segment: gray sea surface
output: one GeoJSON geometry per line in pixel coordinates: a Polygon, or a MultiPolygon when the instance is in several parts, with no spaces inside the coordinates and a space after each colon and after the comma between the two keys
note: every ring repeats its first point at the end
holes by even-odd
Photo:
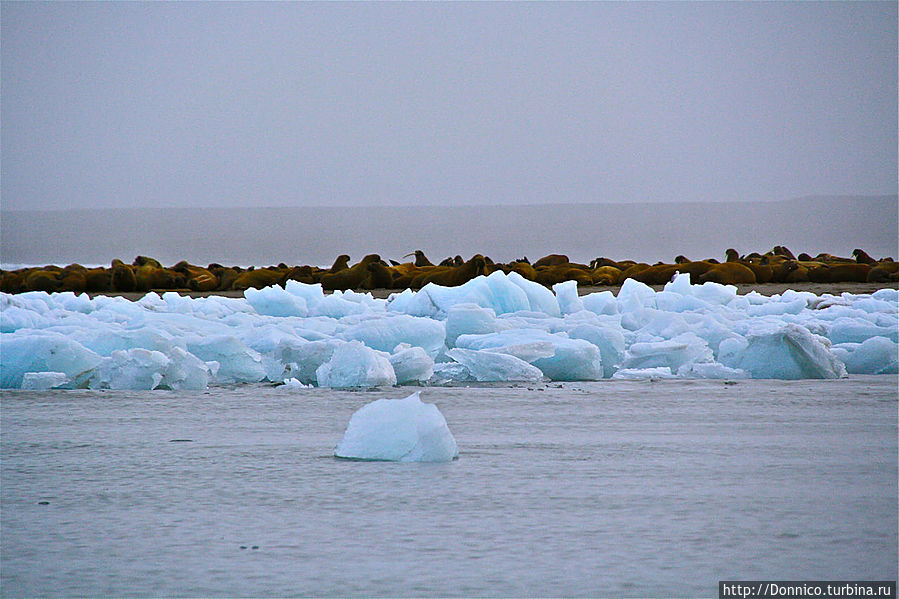
{"type": "Polygon", "coordinates": [[[190,393],[166,391],[3,391],[0,395],[0,514],[2,518],[2,596],[136,596],[466,596],[715,597],[718,579],[896,580],[897,567],[897,376],[887,375],[824,381],[730,381],[672,380],[423,388],[422,400],[439,406],[460,447],[460,458],[448,464],[419,464],[345,461],[332,456],[353,411],[378,398],[407,396],[414,388],[347,391],[244,385],[190,393]]]}
{"type": "Polygon", "coordinates": [[[877,258],[899,255],[899,199],[894,195],[873,197],[857,196],[806,197],[787,201],[712,203],[682,202],[630,204],[560,204],[512,206],[411,206],[369,207],[124,209],[44,211],[0,211],[0,261],[5,269],[23,265],[58,264],[108,265],[116,257],[130,263],[136,255],[148,255],[169,266],[181,260],[204,265],[213,262],[230,265],[308,264],[329,267],[338,255],[348,253],[354,262],[373,252],[393,260],[420,248],[434,261],[459,254],[467,258],[478,252],[505,263],[526,256],[532,261],[551,253],[563,253],[583,263],[597,257],[672,262],[679,253],[693,259],[724,258],[725,250],[732,247],[745,254],[784,245],[798,253],[848,255],[857,247],[877,258]]]}

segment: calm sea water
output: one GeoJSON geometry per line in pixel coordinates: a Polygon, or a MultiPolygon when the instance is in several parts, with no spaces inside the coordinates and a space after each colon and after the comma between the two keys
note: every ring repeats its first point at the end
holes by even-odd
{"type": "Polygon", "coordinates": [[[287,391],[260,385],[217,388],[201,393],[92,391],[2,392],[2,486],[2,593],[6,596],[716,596],[718,579],[897,579],[897,377],[855,377],[837,381],[617,381],[423,390],[423,400],[439,405],[460,447],[460,459],[448,464],[405,464],[341,461],[331,456],[354,410],[380,397],[404,397],[410,389],[347,392],[319,389],[287,391]]]}
{"type": "Polygon", "coordinates": [[[0,260],[6,268],[13,264],[109,264],[114,257],[130,261],[138,254],[153,256],[169,266],[183,259],[203,265],[213,262],[238,265],[299,264],[330,265],[339,254],[348,253],[355,261],[372,252],[394,260],[420,248],[434,261],[449,256],[483,253],[503,262],[526,256],[533,260],[550,253],[565,253],[575,261],[588,261],[599,256],[670,262],[680,253],[695,259],[712,257],[723,259],[726,248],[734,247],[744,253],[769,250],[776,245],[786,245],[796,252],[847,254],[859,246],[875,257],[897,256],[899,206],[896,196],[869,198],[812,198],[782,202],[751,203],[575,204],[530,206],[400,207],[376,208],[275,208],[85,210],[42,212],[0,212],[0,260]]]}

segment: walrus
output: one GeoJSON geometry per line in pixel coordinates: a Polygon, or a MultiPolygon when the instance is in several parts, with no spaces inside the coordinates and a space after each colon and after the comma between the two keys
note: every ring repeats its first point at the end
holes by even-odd
{"type": "Polygon", "coordinates": [[[595,270],[597,268],[605,266],[610,266],[618,269],[623,271],[626,270],[627,266],[623,268],[621,263],[604,257],[598,257],[590,261],[589,266],[590,268],[595,270]]]}
{"type": "Polygon", "coordinates": [[[411,262],[406,262],[391,267],[392,281],[393,288],[407,288],[411,286],[413,280],[424,272],[439,267],[417,267],[411,262]]]}
{"type": "Polygon", "coordinates": [[[876,265],[877,262],[861,249],[854,249],[852,252],[853,257],[854,257],[856,262],[866,264],[872,265],[876,265]]]}
{"type": "Polygon", "coordinates": [[[788,260],[783,263],[788,267],[786,271],[775,269],[775,281],[788,283],[809,282],[809,272],[813,269],[827,266],[824,262],[808,261],[788,260]],[[782,280],[778,280],[778,273],[782,274],[786,273],[782,280]]]}
{"type": "Polygon", "coordinates": [[[895,281],[899,275],[899,262],[887,261],[880,261],[869,271],[866,280],[867,282],[876,283],[882,283],[895,281]]]}
{"type": "Polygon", "coordinates": [[[421,267],[407,276],[403,276],[395,279],[395,284],[399,286],[405,286],[412,289],[420,289],[429,282],[432,277],[437,276],[442,278],[455,271],[459,267],[451,266],[442,267],[440,266],[431,266],[429,267],[421,267]]]}
{"type": "Polygon", "coordinates": [[[422,271],[422,267],[416,267],[413,263],[409,262],[405,262],[391,267],[394,277],[405,275],[412,273],[418,274],[422,271]]]}
{"type": "Polygon", "coordinates": [[[330,272],[322,275],[320,282],[324,290],[345,290],[362,288],[363,283],[369,276],[368,265],[374,262],[379,262],[381,259],[378,254],[370,254],[361,259],[363,260],[351,267],[337,272],[330,272]]]}
{"type": "Polygon", "coordinates": [[[674,264],[661,263],[631,272],[627,271],[621,275],[620,279],[622,282],[626,278],[631,278],[649,285],[662,285],[672,280],[675,274],[690,274],[692,281],[697,281],[699,277],[710,269],[714,265],[706,261],[691,261],[686,263],[674,264]]]}
{"type": "Polygon", "coordinates": [[[72,263],[61,269],[54,266],[51,271],[56,272],[56,277],[59,283],[56,291],[61,292],[68,291],[78,293],[86,291],[86,278],[85,274],[88,270],[83,266],[76,263],[72,263]]]}
{"type": "Polygon", "coordinates": [[[501,271],[506,274],[512,271],[506,264],[500,263],[488,262],[485,256],[485,274],[489,275],[497,271],[501,271]]]}
{"type": "Polygon", "coordinates": [[[219,282],[216,276],[206,268],[192,265],[186,261],[181,261],[171,268],[185,277],[186,284],[188,288],[194,291],[203,292],[215,291],[219,286],[219,282]]]}
{"type": "Polygon", "coordinates": [[[415,278],[412,283],[412,288],[420,288],[429,283],[445,286],[458,286],[478,276],[485,274],[486,261],[482,255],[476,254],[461,266],[455,267],[434,267],[415,278]]]}
{"type": "Polygon", "coordinates": [[[619,281],[624,282],[628,278],[632,278],[636,274],[650,267],[650,265],[646,263],[633,263],[623,270],[619,281]]]}
{"type": "Polygon", "coordinates": [[[584,269],[578,268],[566,263],[549,266],[536,267],[536,276],[535,281],[546,287],[551,287],[556,284],[566,281],[572,280],[576,281],[579,285],[588,286],[593,285],[593,278],[591,273],[584,269]]]}
{"type": "Polygon", "coordinates": [[[137,282],[132,265],[125,265],[121,260],[116,259],[112,261],[111,268],[112,266],[111,286],[112,290],[118,292],[136,292],[137,282]]]}
{"type": "Polygon", "coordinates": [[[752,260],[741,260],[740,263],[746,266],[752,271],[756,278],[756,283],[768,283],[772,281],[774,277],[774,271],[767,256],[762,256],[758,261],[752,260]]]}
{"type": "Polygon", "coordinates": [[[38,269],[19,269],[12,271],[3,271],[0,280],[0,291],[13,294],[20,293],[27,291],[25,281],[29,273],[38,269]]]}
{"type": "Polygon", "coordinates": [[[25,277],[24,286],[26,291],[43,291],[49,293],[61,291],[61,282],[59,278],[59,272],[53,270],[39,269],[31,272],[25,277]]]}
{"type": "Polygon", "coordinates": [[[370,275],[363,281],[362,287],[365,289],[389,289],[393,288],[393,276],[391,271],[387,265],[382,261],[372,261],[367,266],[370,275]]]}
{"type": "Polygon", "coordinates": [[[599,266],[591,271],[592,285],[617,285],[621,279],[622,271],[616,267],[610,266],[599,266]]]}
{"type": "Polygon", "coordinates": [[[828,263],[855,263],[857,262],[855,258],[850,258],[835,256],[831,254],[827,253],[820,253],[812,260],[816,261],[828,263]]]}
{"type": "Polygon", "coordinates": [[[349,268],[350,255],[342,254],[336,258],[334,262],[330,268],[327,272],[332,273],[336,273],[349,268]]]}
{"type": "Polygon", "coordinates": [[[9,271],[0,269],[0,292],[13,294],[23,292],[23,287],[25,275],[21,270],[17,270],[9,271]]]}
{"type": "Polygon", "coordinates": [[[94,268],[92,269],[87,269],[85,273],[85,291],[90,292],[107,292],[111,290],[111,271],[104,268],[94,268]]]}
{"type": "Polygon", "coordinates": [[[692,282],[696,282],[704,274],[719,263],[713,259],[692,261],[678,265],[678,271],[682,274],[690,274],[692,282]]]}
{"type": "Polygon", "coordinates": [[[431,266],[435,266],[426,256],[422,250],[417,250],[402,257],[404,258],[415,255],[415,260],[414,264],[418,267],[431,266]]]}
{"type": "Polygon", "coordinates": [[[306,284],[313,284],[316,282],[315,271],[314,267],[306,265],[302,266],[296,266],[288,270],[280,282],[281,286],[286,286],[286,282],[289,280],[297,281],[306,284]]]}
{"type": "Polygon", "coordinates": [[[679,265],[661,263],[631,272],[632,268],[628,270],[627,278],[630,278],[648,285],[653,285],[664,284],[671,280],[674,274],[680,270],[679,265]]]}
{"type": "Polygon", "coordinates": [[[872,269],[871,265],[852,262],[846,263],[837,263],[809,269],[808,274],[809,281],[823,283],[854,282],[866,282],[869,273],[872,269]]]}
{"type": "Polygon", "coordinates": [[[155,266],[152,261],[139,266],[134,269],[136,281],[136,291],[165,290],[169,290],[183,288],[186,286],[186,277],[181,273],[177,271],[155,266]]]}
{"type": "Polygon", "coordinates": [[[782,263],[789,260],[789,258],[769,252],[762,255],[763,258],[767,259],[768,263],[773,267],[782,263]]]}
{"type": "Polygon", "coordinates": [[[60,283],[58,291],[69,291],[79,293],[86,291],[87,285],[86,275],[87,269],[77,264],[77,268],[66,267],[61,273],[58,273],[58,278],[60,283]]]}
{"type": "Polygon", "coordinates": [[[534,268],[549,266],[556,266],[569,263],[570,261],[567,255],[557,254],[550,254],[539,259],[533,263],[534,268]]]}
{"type": "Polygon", "coordinates": [[[787,283],[808,282],[808,268],[801,265],[797,260],[786,260],[772,266],[774,275],[773,281],[780,283],[787,283]]]}
{"type": "Polygon", "coordinates": [[[132,265],[136,267],[147,266],[152,266],[156,268],[162,269],[163,268],[162,264],[158,261],[152,258],[140,255],[133,260],[132,265]]]}
{"type": "Polygon", "coordinates": [[[507,264],[511,272],[516,272],[527,280],[534,281],[537,274],[536,270],[529,262],[519,260],[507,264]]]}
{"type": "Polygon", "coordinates": [[[787,247],[783,246],[774,246],[776,247],[772,250],[775,255],[780,255],[785,257],[789,259],[796,260],[795,256],[787,247]]]}
{"type": "Polygon", "coordinates": [[[241,270],[234,267],[226,267],[215,264],[210,264],[206,269],[215,276],[218,282],[217,291],[223,291],[230,290],[237,278],[241,274],[241,270]]]}
{"type": "Polygon", "coordinates": [[[756,277],[752,270],[743,264],[736,262],[724,262],[726,263],[714,265],[698,278],[701,283],[712,282],[723,284],[749,284],[756,283],[756,277]]]}
{"type": "Polygon", "coordinates": [[[632,267],[640,265],[644,265],[648,266],[648,264],[628,259],[624,259],[626,260],[621,260],[616,263],[611,263],[606,265],[615,266],[620,268],[623,272],[632,267]]]}
{"type": "Polygon", "coordinates": [[[283,270],[266,267],[244,272],[239,274],[231,285],[231,289],[237,291],[243,291],[250,288],[261,289],[280,284],[285,274],[283,270]]]}

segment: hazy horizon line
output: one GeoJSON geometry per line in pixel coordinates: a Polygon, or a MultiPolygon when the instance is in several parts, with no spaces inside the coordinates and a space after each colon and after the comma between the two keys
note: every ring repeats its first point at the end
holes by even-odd
{"type": "Polygon", "coordinates": [[[693,200],[666,200],[631,202],[609,200],[588,202],[579,202],[575,201],[513,204],[501,203],[497,204],[483,203],[431,204],[381,204],[375,205],[341,204],[281,205],[274,204],[258,205],[245,204],[224,206],[206,205],[179,206],[175,205],[108,207],[99,206],[76,208],[4,208],[0,205],[0,212],[14,213],[29,212],[88,212],[92,211],[189,210],[302,209],[365,209],[398,208],[441,208],[446,209],[469,208],[522,208],[556,206],[578,206],[601,205],[629,206],[664,205],[682,204],[686,205],[767,204],[816,200],[899,200],[899,193],[887,193],[883,194],[812,194],[782,199],[755,200],[747,199],[707,201],[693,200]]]}

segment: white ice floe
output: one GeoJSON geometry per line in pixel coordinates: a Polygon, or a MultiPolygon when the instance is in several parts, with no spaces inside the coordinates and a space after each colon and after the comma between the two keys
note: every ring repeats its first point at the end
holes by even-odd
{"type": "Polygon", "coordinates": [[[434,386],[455,385],[464,384],[476,381],[476,379],[465,365],[454,361],[452,362],[442,362],[434,364],[432,377],[425,383],[434,386]]]}
{"type": "Polygon", "coordinates": [[[418,383],[426,382],[433,376],[434,368],[434,361],[428,353],[421,347],[413,347],[406,344],[400,344],[389,358],[390,363],[394,370],[397,384],[418,383]]]}
{"type": "Polygon", "coordinates": [[[77,381],[76,386],[86,386],[86,382],[103,360],[101,356],[59,333],[50,331],[24,329],[13,333],[0,333],[0,385],[4,388],[21,388],[26,373],[56,372],[64,374],[70,382],[77,381]]]}
{"type": "Polygon", "coordinates": [[[832,351],[845,364],[847,371],[851,374],[896,374],[899,370],[899,345],[885,337],[878,336],[870,338],[861,343],[846,343],[833,346],[832,351]]]}
{"type": "Polygon", "coordinates": [[[503,328],[492,309],[480,307],[476,304],[464,303],[453,306],[448,312],[445,324],[445,335],[444,342],[450,347],[455,345],[457,339],[460,335],[493,333],[503,328]]]}
{"type": "Polygon", "coordinates": [[[617,379],[667,379],[676,378],[676,375],[672,373],[670,367],[659,367],[624,369],[619,370],[610,378],[617,379]]]}
{"type": "Polygon", "coordinates": [[[745,340],[732,343],[730,339],[721,343],[729,345],[726,355],[720,359],[727,366],[748,372],[754,378],[800,379],[807,378],[839,378],[847,375],[845,366],[830,349],[829,340],[814,335],[801,326],[788,324],[772,332],[750,333],[745,340]]]}
{"type": "Polygon", "coordinates": [[[570,314],[578,312],[585,309],[583,303],[578,294],[576,281],[567,281],[553,285],[553,291],[554,291],[562,314],[570,314]]]}
{"type": "Polygon", "coordinates": [[[318,367],[316,374],[318,385],[322,387],[348,388],[353,387],[374,387],[384,385],[395,385],[397,381],[393,367],[387,357],[381,352],[372,349],[357,341],[340,344],[334,351],[329,361],[318,367]]]}
{"type": "Polygon", "coordinates": [[[46,390],[54,388],[61,388],[67,383],[68,379],[67,374],[60,372],[29,372],[24,374],[21,388],[27,390],[46,390]]]}
{"type": "MultiPolygon", "coordinates": [[[[550,379],[567,381],[576,380],[597,380],[603,378],[603,373],[600,349],[595,345],[583,339],[572,339],[563,333],[549,333],[540,329],[511,329],[496,333],[481,335],[462,335],[457,338],[457,347],[475,350],[486,350],[510,355],[531,363],[550,379]]],[[[516,380],[537,380],[531,377],[516,380]]],[[[466,365],[472,370],[471,364],[466,365]]],[[[450,352],[450,356],[456,357],[450,352]]]]}
{"type": "Polygon", "coordinates": [[[139,348],[127,350],[114,350],[110,357],[104,358],[88,381],[88,386],[93,389],[126,389],[149,390],[156,389],[160,384],[170,363],[169,358],[161,352],[139,348]]]}
{"type": "Polygon", "coordinates": [[[296,378],[290,378],[285,380],[279,388],[280,390],[289,391],[300,389],[310,388],[314,385],[308,385],[304,384],[296,378]]]}
{"type": "Polygon", "coordinates": [[[453,348],[447,352],[448,356],[465,366],[470,374],[479,382],[524,381],[542,381],[543,375],[539,369],[525,361],[512,355],[485,350],[481,351],[461,348],[453,348]]]}
{"type": "Polygon", "coordinates": [[[574,282],[560,283],[552,291],[513,273],[495,272],[455,288],[429,284],[417,292],[408,290],[383,300],[366,293],[343,292],[326,295],[320,286],[288,281],[285,288],[248,289],[243,298],[212,297],[193,299],[173,293],[149,293],[136,303],[123,298],[35,292],[0,296],[0,384],[3,388],[40,387],[198,390],[213,385],[296,380],[306,386],[365,387],[400,384],[461,384],[477,381],[592,380],[602,378],[678,376],[684,378],[830,378],[856,374],[887,374],[899,371],[899,291],[885,288],[872,294],[820,295],[791,291],[769,297],[755,293],[739,296],[735,287],[711,283],[692,285],[687,275],[677,276],[659,292],[637,281],[626,280],[616,298],[609,290],[579,297],[574,282]]]}
{"type": "Polygon", "coordinates": [[[670,339],[650,342],[635,342],[626,350],[626,357],[621,365],[621,369],[643,369],[664,366],[675,372],[684,365],[713,362],[713,353],[706,340],[690,332],[684,332],[670,339]]]}
{"type": "Polygon", "coordinates": [[[443,416],[435,405],[422,403],[417,392],[404,399],[381,399],[365,405],[353,414],[343,437],[333,453],[336,457],[366,460],[411,462],[449,462],[458,456],[458,448],[443,416]]]}
{"type": "Polygon", "coordinates": [[[246,345],[235,336],[231,335],[214,335],[207,337],[196,337],[187,342],[188,351],[200,359],[208,362],[213,361],[218,363],[218,369],[215,377],[217,382],[224,383],[257,382],[262,381],[266,376],[261,354],[246,345]]]}

